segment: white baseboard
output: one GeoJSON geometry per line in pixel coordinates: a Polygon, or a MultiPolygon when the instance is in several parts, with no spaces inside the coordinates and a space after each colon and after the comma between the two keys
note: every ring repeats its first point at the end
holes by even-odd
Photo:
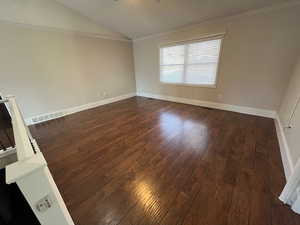
{"type": "Polygon", "coordinates": [[[275,123],[277,135],[278,138],[281,155],[282,163],[283,163],[286,180],[288,180],[288,179],[293,172],[294,171],[294,167],[290,152],[290,149],[289,149],[283,127],[279,117],[277,113],[276,114],[275,123]]]}
{"type": "Polygon", "coordinates": [[[187,104],[206,107],[236,112],[240,113],[253,115],[271,118],[273,118],[275,121],[276,130],[279,143],[280,151],[286,179],[287,180],[293,172],[294,168],[286,138],[285,136],[283,127],[281,123],[278,115],[276,111],[260,109],[248,107],[232,105],[225,104],[198,100],[183,98],[168,96],[154,94],[146,93],[137,93],[137,96],[145,97],[163,100],[174,102],[187,104]]]}
{"type": "Polygon", "coordinates": [[[169,96],[160,95],[148,93],[140,92],[142,93],[137,93],[137,96],[145,97],[163,100],[174,102],[187,104],[206,107],[211,108],[223,110],[236,112],[240,113],[253,115],[271,118],[275,118],[276,114],[276,112],[272,110],[268,110],[255,108],[241,106],[225,104],[221,103],[212,102],[199,100],[184,98],[169,96]]]}
{"type": "Polygon", "coordinates": [[[78,112],[104,105],[119,101],[130,98],[136,96],[136,93],[130,93],[128,94],[127,94],[111,98],[105,99],[95,102],[90,103],[83,105],[70,108],[57,111],[39,115],[31,117],[25,119],[25,121],[27,125],[31,125],[36,124],[54,119],[55,119],[68,115],[78,112]]]}
{"type": "Polygon", "coordinates": [[[275,119],[276,130],[280,148],[282,161],[283,163],[286,179],[291,175],[294,169],[289,149],[284,132],[283,127],[281,123],[277,113],[275,111],[241,106],[220,103],[191,99],[169,96],[160,95],[148,93],[131,93],[123,95],[83,105],[53,112],[32,117],[25,119],[27,125],[31,125],[43,122],[61,117],[78,112],[97,107],[103,105],[119,101],[136,96],[146,97],[151,98],[174,102],[187,104],[206,107],[235,112],[271,118],[275,119]]]}

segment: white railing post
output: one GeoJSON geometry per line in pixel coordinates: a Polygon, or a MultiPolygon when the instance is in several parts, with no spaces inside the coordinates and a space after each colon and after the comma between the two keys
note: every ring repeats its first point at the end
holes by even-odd
{"type": "Polygon", "coordinates": [[[23,118],[20,111],[18,107],[14,96],[8,96],[7,98],[8,100],[10,111],[12,122],[13,132],[14,134],[15,144],[18,150],[17,151],[18,160],[20,160],[21,161],[34,155],[34,152],[31,145],[30,140],[28,137],[27,128],[25,124],[24,123],[23,118]]]}
{"type": "Polygon", "coordinates": [[[18,161],[7,166],[6,167],[6,184],[16,183],[26,199],[41,225],[75,225],[68,211],[57,187],[48,168],[46,161],[43,156],[42,152],[40,152],[37,144],[31,136],[27,126],[25,125],[24,120],[14,97],[9,95],[8,99],[14,135],[18,161]],[[32,146],[34,146],[36,153],[32,146]]]}

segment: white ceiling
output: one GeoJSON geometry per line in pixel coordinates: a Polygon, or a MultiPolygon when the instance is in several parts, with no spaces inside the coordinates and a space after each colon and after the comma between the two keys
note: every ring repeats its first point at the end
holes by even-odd
{"type": "Polygon", "coordinates": [[[80,0],[56,0],[59,2],[75,10],[99,23],[101,25],[123,34],[130,38],[136,38],[167,31],[181,27],[201,22],[205,20],[212,19],[219,17],[229,16],[247,11],[264,7],[279,3],[289,2],[293,0],[90,0],[86,1],[80,0]]]}

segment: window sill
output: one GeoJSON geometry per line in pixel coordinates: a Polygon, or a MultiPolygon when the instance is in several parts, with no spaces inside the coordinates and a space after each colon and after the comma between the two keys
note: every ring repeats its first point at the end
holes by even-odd
{"type": "Polygon", "coordinates": [[[177,83],[171,83],[160,81],[161,84],[167,85],[182,86],[191,87],[195,87],[210,88],[217,88],[216,84],[211,85],[193,84],[177,83]]]}

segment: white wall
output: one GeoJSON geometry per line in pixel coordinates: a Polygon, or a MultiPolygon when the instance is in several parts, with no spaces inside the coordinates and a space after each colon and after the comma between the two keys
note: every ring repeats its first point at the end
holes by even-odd
{"type": "Polygon", "coordinates": [[[16,95],[18,101],[21,105],[25,117],[29,117],[85,104],[107,98],[135,92],[135,84],[133,64],[132,44],[128,42],[86,37],[71,35],[55,32],[50,32],[33,30],[10,25],[0,25],[0,34],[1,38],[0,45],[0,79],[1,81],[0,88],[3,93],[16,95]],[[107,92],[107,96],[102,96],[103,92],[107,92]]]}
{"type": "Polygon", "coordinates": [[[299,27],[300,15],[300,6],[294,6],[294,7],[248,15],[242,17],[222,19],[204,23],[186,29],[134,41],[135,70],[137,86],[137,91],[154,94],[217,102],[233,105],[245,106],[271,110],[275,110],[279,107],[282,95],[288,83],[289,77],[291,73],[292,66],[295,62],[296,56],[300,49],[300,31],[299,27]],[[189,39],[196,39],[206,35],[219,33],[226,32],[221,59],[219,77],[216,89],[211,88],[191,87],[163,84],[159,82],[159,54],[158,45],[165,43],[189,39]]]}
{"type": "Polygon", "coordinates": [[[289,149],[285,150],[290,152],[286,153],[289,154],[292,161],[293,167],[295,166],[300,157],[300,105],[296,108],[293,119],[290,121],[291,116],[300,97],[300,56],[295,66],[287,89],[279,110],[279,117],[281,122],[284,127],[284,133],[289,149]],[[291,128],[287,128],[290,124],[291,128]],[[291,122],[289,125],[289,121],[291,122]]]}
{"type": "Polygon", "coordinates": [[[126,38],[118,32],[114,32],[102,26],[100,26],[86,17],[85,17],[55,1],[56,0],[0,0],[0,22],[18,23],[24,25],[31,25],[41,27],[53,28],[60,29],[67,31],[75,31],[89,33],[97,35],[101,35],[114,38],[126,38]]]}
{"type": "MultiPolygon", "coordinates": [[[[104,39],[91,36],[89,32],[99,32],[103,34],[104,30],[100,27],[96,27],[84,18],[76,14],[52,0],[27,0],[18,1],[14,0],[6,1],[0,0],[0,90],[4,94],[12,94],[16,96],[26,117],[30,117],[91,103],[105,98],[109,98],[131,93],[136,91],[135,85],[132,42],[108,39],[108,35],[104,39]],[[1,22],[3,18],[30,24],[30,26],[20,26],[15,23],[1,22]],[[63,32],[65,29],[74,29],[84,33],[63,32]],[[62,26],[63,30],[50,30],[47,26],[56,27],[62,26]]],[[[116,38],[120,37],[118,33],[108,32],[116,38]]]]}

